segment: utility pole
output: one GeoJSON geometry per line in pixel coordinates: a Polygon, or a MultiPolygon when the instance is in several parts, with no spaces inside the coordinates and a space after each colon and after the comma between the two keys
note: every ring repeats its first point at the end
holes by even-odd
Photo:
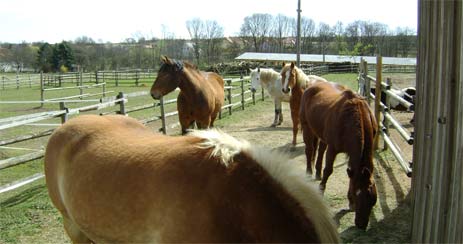
{"type": "Polygon", "coordinates": [[[301,11],[302,13],[301,6],[301,0],[298,0],[297,18],[297,34],[296,45],[297,53],[296,57],[297,57],[296,63],[297,67],[300,67],[300,60],[301,46],[300,42],[301,28],[301,11]]]}

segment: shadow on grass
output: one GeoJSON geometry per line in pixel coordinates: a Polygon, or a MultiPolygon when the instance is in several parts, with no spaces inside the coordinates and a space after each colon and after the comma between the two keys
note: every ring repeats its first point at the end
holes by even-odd
{"type": "Polygon", "coordinates": [[[0,208],[3,208],[2,209],[16,206],[29,202],[34,202],[37,198],[48,194],[46,187],[43,185],[38,185],[31,187],[1,202],[0,203],[0,208]]]}
{"type": "MultiPolygon", "coordinates": [[[[410,224],[411,216],[411,208],[409,203],[410,193],[406,198],[398,204],[398,206],[386,215],[384,217],[381,221],[371,221],[367,231],[364,231],[353,226],[346,229],[339,234],[343,243],[410,243],[411,223],[410,224]]],[[[376,219],[373,212],[369,219],[376,219]]]]}

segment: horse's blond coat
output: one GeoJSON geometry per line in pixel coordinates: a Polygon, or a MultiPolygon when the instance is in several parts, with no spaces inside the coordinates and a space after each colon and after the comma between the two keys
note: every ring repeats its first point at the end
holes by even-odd
{"type": "Polygon", "coordinates": [[[302,173],[295,169],[287,157],[261,148],[251,146],[248,142],[238,140],[221,132],[212,130],[196,131],[182,137],[169,137],[153,133],[133,119],[122,116],[92,116],[88,115],[70,120],[54,132],[47,147],[45,158],[46,180],[52,202],[62,214],[66,230],[73,242],[199,242],[339,242],[338,235],[330,214],[320,195],[302,173]]]}

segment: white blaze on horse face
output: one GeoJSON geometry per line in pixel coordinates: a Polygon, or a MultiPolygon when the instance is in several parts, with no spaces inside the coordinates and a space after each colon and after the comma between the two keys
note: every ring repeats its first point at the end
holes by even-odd
{"type": "Polygon", "coordinates": [[[288,90],[289,80],[290,74],[290,70],[287,70],[285,75],[285,79],[283,89],[288,90]]]}
{"type": "Polygon", "coordinates": [[[260,72],[253,72],[251,75],[251,88],[257,90],[260,86],[260,72]]]}

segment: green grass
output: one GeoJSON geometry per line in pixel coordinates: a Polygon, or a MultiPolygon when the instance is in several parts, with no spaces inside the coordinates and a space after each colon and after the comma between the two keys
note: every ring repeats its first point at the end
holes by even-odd
{"type": "MultiPolygon", "coordinates": [[[[33,183],[0,195],[0,243],[70,243],[64,233],[61,217],[49,200],[44,178],[33,183]]],[[[342,242],[356,242],[363,240],[367,242],[388,242],[383,238],[389,234],[396,235],[390,230],[395,230],[395,224],[401,213],[395,211],[389,216],[385,226],[389,229],[379,230],[383,222],[377,223],[378,227],[370,233],[344,227],[342,235],[342,242]]],[[[216,121],[216,127],[221,128],[247,120],[255,114],[260,113],[264,107],[274,106],[270,98],[263,102],[259,102],[255,105],[247,104],[244,111],[239,108],[234,108],[230,117],[224,109],[222,119],[216,121]]],[[[43,160],[35,160],[35,161],[9,168],[0,171],[0,186],[39,172],[43,172],[43,160]]],[[[34,100],[38,98],[38,88],[0,91],[0,97],[2,101],[7,100],[34,100]]],[[[23,105],[0,105],[0,118],[25,113],[36,112],[41,109],[23,105]]],[[[355,87],[356,74],[336,74],[323,76],[329,80],[355,87]]],[[[112,87],[108,90],[131,92],[150,89],[151,83],[146,83],[138,87],[129,84],[118,87],[112,87]]],[[[150,97],[129,100],[128,106],[150,103],[154,101],[150,97]]],[[[19,129],[13,132],[0,131],[0,137],[5,139],[4,134],[12,136],[24,133],[27,129],[19,129]]],[[[45,146],[46,140],[36,142],[35,147],[45,146]]],[[[8,157],[4,151],[0,150],[0,159],[8,157]]],[[[151,110],[137,116],[143,117],[147,114],[153,115],[153,111],[151,110]]],[[[48,109],[55,110],[54,105],[46,105],[43,110],[48,109]]],[[[345,196],[333,200],[341,202],[345,196]]],[[[390,241],[397,242],[397,238],[390,241]]],[[[179,127],[173,130],[179,131],[179,127]]]]}

